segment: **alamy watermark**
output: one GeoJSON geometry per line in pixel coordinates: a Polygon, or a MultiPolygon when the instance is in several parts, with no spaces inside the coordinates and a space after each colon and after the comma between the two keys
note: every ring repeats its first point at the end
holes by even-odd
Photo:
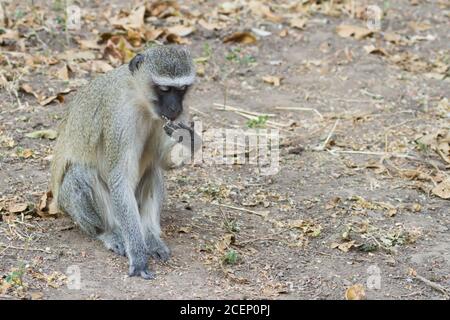
{"type": "Polygon", "coordinates": [[[177,130],[172,134],[172,138],[179,143],[172,148],[171,159],[174,164],[203,164],[207,166],[226,165],[248,165],[256,167],[260,175],[273,175],[279,172],[280,165],[279,162],[279,148],[280,138],[278,129],[237,129],[217,128],[209,129],[203,132],[201,121],[195,121],[191,131],[184,129],[177,130]]]}
{"type": "Polygon", "coordinates": [[[382,27],[382,23],[383,13],[382,9],[379,6],[375,5],[371,5],[367,6],[365,11],[366,17],[366,22],[367,28],[373,31],[381,31],[382,27]]]}
{"type": "MultiPolygon", "coordinates": [[[[381,279],[382,281],[381,273],[381,269],[376,265],[370,265],[366,270],[367,277],[366,279],[365,288],[369,290],[381,290],[381,279]]],[[[286,284],[288,292],[299,292],[303,291],[307,289],[307,281],[300,281],[297,283],[291,281],[287,281],[286,284]]]]}
{"type": "Polygon", "coordinates": [[[66,272],[67,280],[67,288],[70,290],[81,290],[81,271],[79,266],[77,265],[71,265],[67,268],[66,272]]]}

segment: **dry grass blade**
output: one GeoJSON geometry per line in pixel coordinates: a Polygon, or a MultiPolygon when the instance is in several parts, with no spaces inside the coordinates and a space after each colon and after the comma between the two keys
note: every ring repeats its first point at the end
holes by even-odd
{"type": "Polygon", "coordinates": [[[243,208],[236,207],[228,205],[216,203],[212,203],[212,204],[217,206],[231,209],[249,213],[260,216],[265,218],[268,216],[269,212],[270,211],[256,211],[243,208]]]}

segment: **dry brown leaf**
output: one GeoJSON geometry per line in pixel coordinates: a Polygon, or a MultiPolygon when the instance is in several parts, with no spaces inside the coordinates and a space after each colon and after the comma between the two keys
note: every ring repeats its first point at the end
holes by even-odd
{"type": "Polygon", "coordinates": [[[179,14],[179,6],[177,2],[177,1],[170,0],[168,1],[149,1],[146,6],[147,12],[150,16],[159,17],[157,18],[164,19],[179,14]]]}
{"type": "Polygon", "coordinates": [[[288,37],[288,30],[286,29],[284,29],[280,31],[279,36],[282,38],[286,37],[287,35],[288,37]]]}
{"type": "Polygon", "coordinates": [[[225,2],[219,5],[218,12],[225,15],[228,15],[236,13],[242,9],[242,4],[241,4],[237,2],[225,2]]]}
{"type": "Polygon", "coordinates": [[[195,31],[195,28],[190,26],[178,25],[170,27],[167,29],[169,33],[174,34],[180,37],[185,37],[189,35],[195,31]]]}
{"type": "Polygon", "coordinates": [[[107,44],[104,50],[104,56],[108,58],[113,65],[117,65],[117,64],[129,62],[133,58],[135,54],[132,50],[132,46],[129,43],[125,38],[126,37],[116,35],[111,37],[107,42],[107,44]]]}
{"type": "Polygon", "coordinates": [[[229,248],[231,244],[235,242],[235,236],[232,234],[225,234],[222,238],[222,239],[217,242],[216,245],[216,249],[221,253],[225,252],[225,250],[229,248]]]}
{"type": "Polygon", "coordinates": [[[250,32],[236,32],[224,38],[223,42],[226,43],[232,42],[236,43],[247,44],[251,44],[256,43],[257,40],[255,36],[250,32]]]}
{"type": "Polygon", "coordinates": [[[42,195],[37,206],[37,213],[40,217],[45,218],[52,217],[56,217],[58,213],[58,211],[52,203],[53,196],[51,191],[48,191],[42,195]]]}
{"type": "Polygon", "coordinates": [[[417,139],[417,142],[426,146],[430,149],[436,152],[445,162],[450,164],[450,131],[446,130],[440,130],[434,133],[429,134],[417,139]]]}
{"type": "Polygon", "coordinates": [[[278,23],[283,21],[283,18],[273,13],[270,7],[264,4],[260,1],[251,1],[248,5],[248,6],[253,14],[260,16],[271,22],[278,23]]]}
{"type": "Polygon", "coordinates": [[[4,29],[2,34],[0,34],[0,43],[2,43],[6,40],[10,40],[8,41],[15,40],[19,40],[19,33],[17,30],[5,29],[4,29]]]}
{"type": "Polygon", "coordinates": [[[292,28],[296,28],[299,29],[304,30],[304,29],[306,25],[307,19],[303,18],[293,18],[289,23],[292,28]]]}
{"type": "Polygon", "coordinates": [[[348,300],[365,300],[366,298],[365,290],[363,285],[361,284],[355,284],[347,289],[345,293],[345,299],[348,300]]]}
{"type": "Polygon", "coordinates": [[[92,60],[90,66],[90,71],[98,73],[105,73],[109,71],[114,69],[111,65],[106,62],[102,60],[92,60]]]}
{"type": "Polygon", "coordinates": [[[183,233],[187,234],[192,232],[192,227],[187,226],[185,227],[181,227],[178,229],[178,233],[183,233]]]}
{"type": "Polygon", "coordinates": [[[341,243],[337,243],[335,242],[331,244],[331,248],[336,248],[342,251],[343,252],[348,252],[351,248],[355,246],[355,241],[350,241],[341,243]]]}
{"type": "Polygon", "coordinates": [[[393,32],[385,32],[387,33],[383,33],[383,38],[387,41],[393,43],[397,45],[404,45],[408,44],[408,41],[398,34],[393,32]]]}
{"type": "Polygon", "coordinates": [[[419,32],[428,30],[432,28],[432,25],[428,23],[422,22],[420,22],[412,21],[408,23],[408,25],[409,27],[416,32],[419,32]]]}
{"type": "Polygon", "coordinates": [[[198,22],[199,25],[205,29],[211,31],[224,29],[223,28],[226,26],[222,23],[215,23],[207,22],[206,20],[202,19],[201,18],[198,22]]]}
{"type": "Polygon", "coordinates": [[[44,296],[45,295],[41,292],[35,291],[30,293],[31,300],[42,300],[44,296]]]}
{"type": "Polygon", "coordinates": [[[165,38],[168,43],[183,44],[189,44],[190,42],[186,39],[183,38],[176,34],[170,33],[168,33],[165,37],[165,38]]]}
{"type": "Polygon", "coordinates": [[[447,179],[443,181],[436,186],[432,189],[432,193],[437,196],[443,199],[450,199],[450,178],[447,178],[447,179]]]}
{"type": "Polygon", "coordinates": [[[271,84],[277,87],[278,85],[279,87],[283,78],[282,77],[267,75],[269,76],[263,76],[262,78],[264,82],[271,84]]]}
{"type": "Polygon", "coordinates": [[[375,54],[379,55],[388,56],[388,54],[386,50],[382,48],[378,47],[373,46],[375,45],[369,44],[371,45],[364,46],[364,50],[369,54],[375,54]]]}
{"type": "Polygon", "coordinates": [[[101,45],[99,44],[97,39],[90,39],[86,40],[79,40],[77,41],[80,46],[81,49],[84,50],[91,50],[89,49],[95,50],[99,50],[101,49],[101,45]]]}
{"type": "Polygon", "coordinates": [[[61,80],[68,81],[69,79],[69,71],[70,71],[68,66],[66,65],[68,64],[64,64],[61,68],[57,70],[56,74],[57,78],[61,80]]]}
{"type": "Polygon", "coordinates": [[[9,213],[19,213],[23,212],[28,208],[28,204],[26,203],[12,203],[14,204],[9,204],[7,209],[9,213]]]}
{"type": "Polygon", "coordinates": [[[353,37],[358,40],[362,39],[371,35],[373,32],[372,30],[362,27],[350,25],[339,25],[336,29],[338,35],[345,38],[349,37],[353,37]]]}
{"type": "Polygon", "coordinates": [[[144,17],[146,9],[146,7],[145,6],[141,6],[136,8],[132,11],[130,13],[128,16],[123,17],[123,12],[119,12],[119,15],[111,18],[110,23],[115,27],[121,28],[126,30],[130,28],[137,29],[141,28],[144,24],[144,17]]]}
{"type": "Polygon", "coordinates": [[[64,96],[74,90],[70,88],[68,88],[54,95],[47,97],[41,97],[40,101],[39,99],[39,103],[42,107],[43,106],[47,105],[56,100],[60,103],[63,103],[65,98],[64,97],[64,96]]]}
{"type": "Polygon", "coordinates": [[[35,92],[33,88],[29,84],[25,83],[20,85],[19,89],[24,92],[33,95],[36,99],[40,100],[40,98],[41,98],[39,94],[35,92]]]}
{"type": "Polygon", "coordinates": [[[95,53],[91,51],[70,50],[66,50],[65,52],[58,55],[56,59],[62,60],[69,61],[67,62],[78,61],[86,61],[95,59],[96,57],[95,53]]]}

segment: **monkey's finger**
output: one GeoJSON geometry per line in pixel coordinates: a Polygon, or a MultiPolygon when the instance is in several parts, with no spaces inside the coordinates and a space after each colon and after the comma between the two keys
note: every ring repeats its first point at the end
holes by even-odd
{"type": "Polygon", "coordinates": [[[183,129],[187,130],[192,133],[194,131],[191,125],[189,125],[189,126],[182,122],[178,122],[176,125],[181,129],[183,129]]]}

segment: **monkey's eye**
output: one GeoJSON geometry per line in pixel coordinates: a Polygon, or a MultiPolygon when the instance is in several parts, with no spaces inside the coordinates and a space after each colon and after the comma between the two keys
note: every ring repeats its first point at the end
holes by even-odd
{"type": "Polygon", "coordinates": [[[181,91],[185,91],[187,87],[185,84],[184,86],[178,87],[177,90],[181,91]]]}
{"type": "Polygon", "coordinates": [[[159,86],[159,90],[165,92],[169,91],[169,87],[167,86],[159,86]]]}

